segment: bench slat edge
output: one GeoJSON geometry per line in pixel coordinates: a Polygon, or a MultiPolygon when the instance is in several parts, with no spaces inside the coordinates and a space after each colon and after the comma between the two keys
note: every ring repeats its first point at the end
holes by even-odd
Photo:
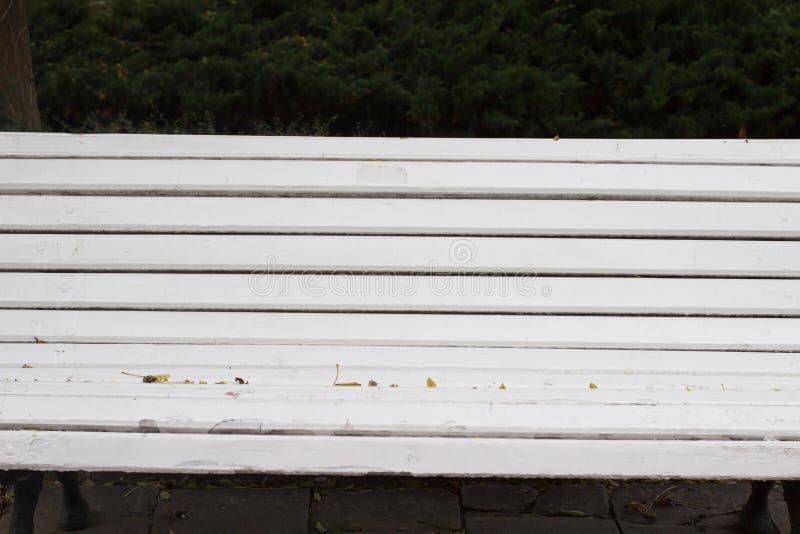
{"type": "Polygon", "coordinates": [[[555,141],[551,139],[487,139],[308,137],[277,136],[273,137],[232,136],[111,134],[66,134],[38,133],[0,133],[0,157],[98,157],[201,158],[281,158],[435,160],[632,162],[799,165],[800,161],[800,143],[796,140],[730,140],[566,139],[555,141]]]}
{"type": "Polygon", "coordinates": [[[800,184],[792,167],[625,164],[409,162],[288,161],[196,160],[146,160],[0,159],[0,193],[36,193],[141,194],[150,193],[180,195],[329,195],[352,196],[366,195],[397,196],[403,195],[489,197],[570,197],[703,199],[712,200],[746,199],[800,201],[800,184]]]}

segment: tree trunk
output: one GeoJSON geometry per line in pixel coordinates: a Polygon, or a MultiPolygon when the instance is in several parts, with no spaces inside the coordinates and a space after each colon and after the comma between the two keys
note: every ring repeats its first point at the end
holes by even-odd
{"type": "Polygon", "coordinates": [[[24,130],[40,130],[41,124],[33,73],[29,31],[28,25],[26,0],[0,0],[0,119],[10,122],[12,127],[24,130]]]}

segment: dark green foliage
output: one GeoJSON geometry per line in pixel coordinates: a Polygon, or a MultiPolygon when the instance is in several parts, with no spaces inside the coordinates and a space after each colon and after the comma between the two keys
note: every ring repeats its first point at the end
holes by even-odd
{"type": "Polygon", "coordinates": [[[800,137],[800,3],[795,0],[571,0],[31,0],[31,25],[40,107],[49,129],[72,131],[155,131],[213,133],[287,133],[344,135],[578,137],[734,137],[744,132],[753,137],[800,137]]]}

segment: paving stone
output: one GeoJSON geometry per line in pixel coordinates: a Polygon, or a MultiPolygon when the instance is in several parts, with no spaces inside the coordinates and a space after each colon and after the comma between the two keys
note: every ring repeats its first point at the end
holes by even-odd
{"type": "Polygon", "coordinates": [[[530,485],[518,484],[486,483],[467,484],[461,488],[461,503],[465,509],[481,511],[519,513],[527,511],[535,501],[538,495],[538,490],[530,485]]]}
{"type": "Polygon", "coordinates": [[[613,520],[591,518],[556,517],[548,517],[529,514],[514,515],[504,514],[490,514],[469,512],[465,515],[466,529],[467,534],[570,534],[578,533],[595,534],[619,534],[619,530],[613,520]]]}
{"type": "Polygon", "coordinates": [[[579,513],[597,517],[605,518],[609,516],[610,507],[609,502],[609,494],[607,488],[601,484],[554,484],[547,487],[539,497],[533,510],[534,514],[547,515],[575,515],[579,513]]]}
{"type": "Polygon", "coordinates": [[[169,499],[159,499],[154,518],[153,534],[228,534],[232,532],[290,534],[306,534],[308,530],[308,510],[309,492],[305,489],[288,488],[284,489],[239,489],[171,490],[169,499]]]}
{"type": "Polygon", "coordinates": [[[738,513],[731,513],[733,514],[728,514],[713,516],[700,520],[697,524],[697,526],[703,528],[723,530],[727,532],[736,532],[738,529],[738,513]]]}
{"type": "Polygon", "coordinates": [[[429,534],[435,531],[446,532],[461,529],[461,521],[459,503],[457,495],[447,490],[436,488],[422,488],[412,489],[389,489],[351,491],[341,490],[320,490],[321,501],[312,501],[311,510],[311,525],[319,523],[330,532],[351,531],[416,532],[429,534]]]}
{"type": "MultiPolygon", "coordinates": [[[[91,526],[82,532],[89,534],[148,534],[152,523],[152,515],[156,506],[158,489],[151,487],[109,486],[82,486],[81,490],[91,509],[91,526]]],[[[57,527],[61,509],[61,488],[56,485],[47,485],[42,490],[35,518],[36,533],[48,534],[62,531],[57,527]]],[[[0,532],[6,532],[8,528],[8,513],[0,521],[0,532]]]]}
{"type": "Polygon", "coordinates": [[[655,517],[654,523],[660,525],[690,525],[706,517],[736,512],[740,509],[746,501],[750,491],[750,484],[742,483],[675,484],[660,483],[658,484],[636,484],[620,487],[612,492],[611,498],[616,519],[630,523],[648,524],[652,523],[644,514],[625,505],[632,502],[636,502],[650,506],[658,495],[669,498],[670,504],[653,504],[651,509],[655,517]]]}
{"type": "Polygon", "coordinates": [[[730,530],[725,529],[703,528],[694,526],[674,525],[661,525],[655,524],[647,525],[625,522],[620,522],[619,524],[622,534],[696,534],[700,533],[713,534],[733,534],[730,530]]]}

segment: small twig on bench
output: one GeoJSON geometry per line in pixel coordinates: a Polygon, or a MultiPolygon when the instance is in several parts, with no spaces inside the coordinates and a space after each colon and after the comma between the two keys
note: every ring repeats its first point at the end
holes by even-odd
{"type": "Polygon", "coordinates": [[[356,387],[361,386],[361,383],[355,382],[338,382],[340,367],[338,363],[336,365],[336,373],[335,378],[333,384],[333,386],[354,386],[356,387]]]}
{"type": "Polygon", "coordinates": [[[146,375],[140,375],[123,371],[122,372],[123,375],[136,377],[141,378],[143,383],[164,383],[168,381],[170,377],[170,374],[146,375]]]}

